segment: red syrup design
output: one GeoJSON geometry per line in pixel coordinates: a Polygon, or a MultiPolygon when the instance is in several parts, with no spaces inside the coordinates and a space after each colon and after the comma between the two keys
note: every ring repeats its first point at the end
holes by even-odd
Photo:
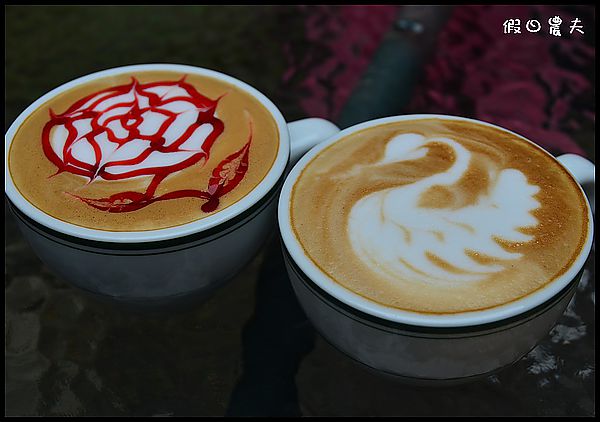
{"type": "Polygon", "coordinates": [[[185,189],[155,196],[158,186],[168,176],[198,163],[202,167],[208,159],[211,147],[224,129],[224,123],[214,115],[220,97],[212,100],[198,93],[194,87],[185,82],[185,77],[178,81],[168,81],[140,84],[134,77],[130,84],[109,88],[90,95],[76,102],[65,112],[59,115],[50,110],[50,120],[42,130],[42,144],[45,155],[58,169],[52,177],[63,172],[67,172],[89,178],[89,183],[99,178],[106,180],[123,180],[139,176],[153,176],[145,192],[126,191],[117,193],[105,198],[86,198],[67,192],[66,193],[97,209],[114,213],[129,212],[141,209],[155,202],[189,197],[206,200],[200,209],[208,214],[219,207],[219,198],[231,191],[239,184],[246,174],[253,127],[250,119],[248,140],[242,148],[227,157],[213,170],[206,190],[185,189]],[[197,116],[182,129],[171,128],[181,115],[190,112],[197,112],[197,116]],[[51,138],[52,130],[60,126],[66,134],[63,147],[51,138]],[[157,129],[149,132],[143,121],[150,119],[155,121],[162,120],[157,129]],[[207,131],[206,124],[210,125],[210,133],[193,149],[188,148],[200,140],[202,130],[207,131]],[[88,161],[74,153],[75,146],[88,152],[88,161]],[[161,166],[156,165],[156,156],[166,157],[169,164],[161,166]]]}

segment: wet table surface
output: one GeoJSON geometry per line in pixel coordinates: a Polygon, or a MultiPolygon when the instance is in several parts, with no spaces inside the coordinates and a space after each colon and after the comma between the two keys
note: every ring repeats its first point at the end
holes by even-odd
{"type": "MultiPolygon", "coordinates": [[[[332,347],[316,333],[300,309],[283,268],[278,239],[274,234],[241,273],[201,304],[171,313],[136,313],[100,302],[59,279],[40,262],[21,235],[5,204],[5,399],[6,415],[466,415],[595,415],[595,265],[593,249],[574,297],[563,316],[541,343],[513,366],[483,380],[460,386],[441,388],[410,387],[366,369],[332,347]]],[[[268,37],[271,32],[288,28],[292,47],[306,28],[298,24],[298,13],[308,20],[311,12],[294,8],[177,8],[164,20],[161,10],[150,10],[141,18],[140,8],[11,8],[7,9],[7,70],[6,127],[30,102],[54,86],[94,70],[136,62],[173,61],[223,69],[256,86],[272,97],[289,119],[304,117],[302,109],[280,82],[286,66],[279,45],[268,37]],[[233,21],[236,34],[264,25],[248,37],[264,46],[263,58],[272,53],[271,66],[263,70],[262,61],[247,53],[236,35],[221,40],[221,52],[209,53],[195,61],[177,50],[179,46],[189,48],[190,40],[172,37],[154,45],[154,52],[137,50],[148,34],[134,25],[137,19],[166,33],[175,28],[194,39],[206,34],[205,46],[215,45],[217,37],[212,31],[200,34],[192,19],[213,30],[233,21]],[[99,52],[116,42],[100,30],[111,21],[116,34],[131,28],[133,33],[114,49],[114,57],[106,58],[99,52]],[[76,30],[92,44],[63,45],[52,38],[67,37],[80,19],[89,19],[88,26],[76,30]],[[65,25],[42,37],[51,22],[61,16],[65,25]],[[68,56],[82,59],[66,66],[68,56]],[[40,67],[45,69],[44,78],[38,75],[40,67]],[[222,52],[234,52],[230,58],[222,52]]],[[[593,148],[583,133],[574,140],[593,157],[593,148]]]]}

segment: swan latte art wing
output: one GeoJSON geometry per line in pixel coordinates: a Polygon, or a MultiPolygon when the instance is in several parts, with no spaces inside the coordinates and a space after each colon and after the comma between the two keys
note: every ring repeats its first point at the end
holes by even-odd
{"type": "Polygon", "coordinates": [[[275,161],[279,146],[278,128],[269,111],[255,98],[241,89],[215,78],[172,71],[141,71],[99,78],[74,87],[57,95],[31,113],[17,130],[9,152],[9,167],[11,175],[20,193],[38,209],[60,220],[88,228],[112,231],[142,231],[172,227],[198,220],[219,211],[240,200],[262,181],[275,161]]]}
{"type": "Polygon", "coordinates": [[[473,122],[437,119],[420,119],[379,125],[351,134],[320,152],[304,169],[293,189],[290,207],[293,229],[305,252],[319,268],[333,280],[354,292],[378,303],[399,309],[430,313],[452,313],[484,309],[508,303],[539,289],[562,274],[579,254],[587,232],[587,208],[582,194],[572,177],[539,148],[518,136],[502,130],[473,122]]]}

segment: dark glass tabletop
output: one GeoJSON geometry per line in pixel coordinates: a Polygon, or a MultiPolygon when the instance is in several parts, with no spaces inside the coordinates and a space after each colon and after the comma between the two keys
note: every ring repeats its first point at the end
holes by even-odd
{"type": "MultiPolygon", "coordinates": [[[[493,7],[299,6],[173,7],[7,6],[6,10],[5,79],[5,131],[21,111],[39,96],[64,82],[94,71],[127,64],[165,62],[189,64],[218,70],[248,82],[272,99],[289,121],[310,116],[325,117],[344,126],[386,115],[423,112],[465,115],[500,124],[532,138],[553,153],[574,152],[595,160],[594,139],[594,7],[493,7]],[[502,21],[511,18],[546,20],[555,15],[563,16],[563,36],[503,34],[502,21]],[[569,22],[576,17],[583,22],[585,34],[569,33],[569,22]],[[544,96],[528,95],[542,89],[544,96]]],[[[574,297],[559,322],[537,347],[515,364],[483,380],[453,387],[431,388],[409,386],[369,370],[339,352],[315,332],[297,302],[283,266],[277,228],[247,267],[207,300],[185,308],[152,312],[133,311],[102,302],[65,283],[42,264],[20,233],[5,201],[5,415],[232,415],[376,415],[595,415],[595,251],[591,253],[574,297]]]]}

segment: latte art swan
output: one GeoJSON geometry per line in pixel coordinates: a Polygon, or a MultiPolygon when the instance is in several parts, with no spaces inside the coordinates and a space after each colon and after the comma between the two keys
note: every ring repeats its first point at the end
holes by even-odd
{"type": "Polygon", "coordinates": [[[420,198],[429,189],[436,186],[445,186],[450,188],[463,177],[470,165],[471,153],[456,141],[448,138],[429,138],[416,134],[403,134],[395,137],[386,145],[384,158],[374,166],[419,159],[426,157],[428,144],[443,144],[450,148],[455,160],[449,169],[406,185],[386,189],[372,193],[359,200],[352,208],[349,215],[347,230],[354,252],[368,267],[393,281],[399,277],[416,282],[450,285],[457,283],[479,281],[494,273],[504,270],[505,264],[521,257],[520,253],[506,251],[497,240],[509,242],[530,242],[535,238],[520,231],[523,227],[535,227],[539,221],[530,213],[541,205],[534,197],[540,188],[528,183],[526,176],[516,169],[489,168],[489,185],[487,191],[479,197],[476,203],[459,208],[427,208],[419,205],[420,198]],[[475,260],[473,256],[484,257],[486,262],[475,260]]]}
{"type": "Polygon", "coordinates": [[[385,123],[351,132],[317,153],[300,173],[291,193],[290,219],[295,235],[305,254],[328,279],[359,296],[384,306],[410,311],[439,314],[481,310],[509,303],[545,287],[566,271],[576,258],[586,239],[588,219],[585,198],[573,178],[550,155],[519,135],[494,127],[470,121],[426,117],[385,123]]]}

